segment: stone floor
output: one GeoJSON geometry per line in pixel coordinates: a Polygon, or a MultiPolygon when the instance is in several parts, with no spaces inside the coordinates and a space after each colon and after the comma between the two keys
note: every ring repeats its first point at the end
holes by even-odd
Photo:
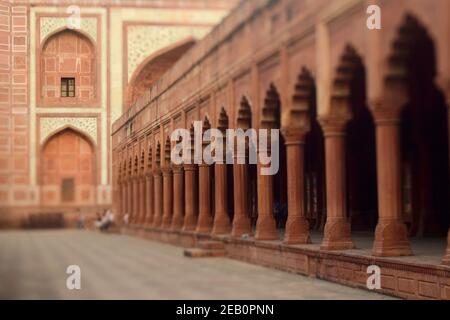
{"type": "Polygon", "coordinates": [[[389,297],[320,280],[270,269],[224,258],[215,258],[193,259],[183,257],[181,248],[126,236],[104,234],[86,231],[65,230],[61,231],[12,231],[0,232],[0,299],[7,299],[392,299],[389,297]],[[81,290],[67,290],[66,285],[66,268],[70,265],[78,265],[81,269],[81,290]]]}

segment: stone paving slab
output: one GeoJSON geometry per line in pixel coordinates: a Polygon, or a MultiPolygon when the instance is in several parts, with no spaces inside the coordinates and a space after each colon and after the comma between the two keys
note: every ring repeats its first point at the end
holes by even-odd
{"type": "Polygon", "coordinates": [[[393,298],[364,290],[352,288],[329,282],[254,265],[225,258],[190,259],[183,256],[183,249],[168,245],[122,235],[108,234],[87,231],[67,230],[56,231],[0,231],[0,299],[7,299],[359,299],[391,299],[393,298]],[[81,269],[81,290],[67,290],[66,285],[66,268],[70,265],[78,265],[81,269]]]}

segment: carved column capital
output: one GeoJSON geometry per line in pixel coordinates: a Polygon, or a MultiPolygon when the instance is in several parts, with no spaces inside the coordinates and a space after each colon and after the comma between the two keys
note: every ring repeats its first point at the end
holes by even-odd
{"type": "Polygon", "coordinates": [[[327,117],[321,117],[319,118],[319,122],[322,128],[325,137],[336,136],[345,136],[345,130],[350,118],[337,118],[329,116],[325,116],[327,117]]]}
{"type": "Polygon", "coordinates": [[[300,128],[282,128],[281,131],[285,140],[285,144],[288,145],[299,144],[303,144],[305,140],[305,138],[309,130],[309,127],[308,129],[300,128]]]}

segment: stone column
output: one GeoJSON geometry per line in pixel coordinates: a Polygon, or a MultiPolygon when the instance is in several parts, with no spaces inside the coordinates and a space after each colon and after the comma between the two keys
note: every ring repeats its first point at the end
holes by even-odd
{"type": "Polygon", "coordinates": [[[258,216],[256,228],[255,239],[258,240],[277,240],[279,237],[275,221],[273,214],[273,175],[262,175],[261,170],[266,167],[270,167],[259,163],[258,162],[257,169],[258,171],[257,176],[258,204],[258,216]]]}
{"type": "Polygon", "coordinates": [[[195,229],[197,222],[196,212],[197,190],[196,176],[197,166],[193,164],[184,165],[185,177],[185,215],[184,219],[183,230],[188,231],[196,230],[195,229]]]}
{"type": "MultiPolygon", "coordinates": [[[[450,144],[450,79],[443,79],[443,90],[442,90],[445,94],[447,102],[447,115],[448,123],[447,121],[448,131],[448,140],[450,144]]],[[[442,264],[450,266],[450,228],[448,232],[447,243],[447,249],[446,254],[442,260],[442,264]]],[[[449,153],[450,151],[450,145],[449,147],[449,153]]],[[[449,155],[449,161],[450,159],[450,153],[449,155]]]]}
{"type": "Polygon", "coordinates": [[[212,228],[213,220],[211,214],[211,187],[210,166],[203,163],[199,165],[199,215],[197,225],[196,232],[203,233],[209,233],[212,228]]]}
{"type": "Polygon", "coordinates": [[[215,177],[215,211],[213,227],[212,234],[227,234],[231,232],[231,227],[228,213],[227,192],[227,163],[216,163],[214,168],[215,172],[214,179],[215,177]]]}
{"type": "Polygon", "coordinates": [[[143,175],[139,177],[140,192],[139,190],[140,206],[140,211],[139,220],[136,222],[140,225],[144,225],[145,220],[146,216],[146,201],[147,203],[146,196],[146,180],[144,175],[143,175]]]}
{"type": "Polygon", "coordinates": [[[231,234],[233,238],[239,238],[243,235],[246,234],[250,235],[252,233],[252,229],[250,220],[248,216],[249,211],[248,204],[249,206],[248,193],[249,193],[248,186],[248,164],[240,164],[237,162],[238,158],[237,156],[234,161],[233,167],[234,193],[234,214],[232,226],[232,230],[231,234]]]}
{"type": "MultiPolygon", "coordinates": [[[[121,214],[122,218],[125,214],[127,214],[129,210],[128,211],[127,194],[127,188],[128,188],[127,184],[126,179],[123,178],[121,182],[122,187],[121,190],[122,204],[122,210],[121,214]]],[[[118,222],[121,223],[124,221],[122,220],[118,222]]]]}
{"type": "Polygon", "coordinates": [[[403,221],[402,212],[401,160],[400,137],[400,117],[402,104],[395,105],[380,105],[375,108],[374,113],[376,128],[377,166],[378,190],[378,206],[379,218],[375,233],[375,238],[373,250],[373,254],[377,256],[397,256],[412,255],[407,233],[407,229],[403,221]]]}
{"type": "Polygon", "coordinates": [[[138,224],[139,220],[140,210],[140,196],[139,192],[140,186],[140,180],[138,176],[134,176],[133,181],[133,200],[134,204],[133,209],[133,217],[132,221],[134,225],[138,224]]]}
{"type": "Polygon", "coordinates": [[[147,206],[146,211],[147,211],[146,215],[145,224],[146,226],[151,227],[153,222],[154,208],[154,193],[153,176],[151,173],[147,173],[146,178],[146,196],[147,200],[146,202],[147,206]]]}
{"type": "Polygon", "coordinates": [[[283,130],[283,134],[285,138],[287,161],[287,175],[288,179],[287,183],[288,193],[288,218],[287,218],[284,242],[288,244],[302,244],[311,243],[309,227],[309,224],[305,216],[304,181],[304,148],[306,132],[289,130],[283,130]]]}
{"type": "Polygon", "coordinates": [[[172,171],[169,165],[163,169],[163,209],[162,228],[167,229],[171,227],[173,211],[173,190],[172,171]]]}
{"type": "Polygon", "coordinates": [[[118,221],[122,221],[121,220],[123,213],[122,190],[123,186],[120,176],[117,180],[117,187],[113,195],[113,211],[118,221]]]}
{"type": "Polygon", "coordinates": [[[321,249],[326,250],[342,250],[354,248],[354,244],[351,238],[351,227],[346,215],[347,211],[346,202],[346,177],[345,142],[345,129],[348,119],[343,120],[331,119],[326,119],[321,121],[322,128],[324,133],[325,143],[326,179],[327,209],[327,216],[323,241],[321,245],[321,249]]]}
{"type": "Polygon", "coordinates": [[[163,198],[162,191],[163,193],[162,178],[161,169],[155,169],[154,174],[154,214],[152,227],[158,228],[161,227],[162,221],[162,215],[163,203],[162,205],[163,198]]]}
{"type": "Polygon", "coordinates": [[[450,266],[450,231],[449,229],[447,240],[448,246],[447,244],[447,249],[446,254],[443,259],[442,264],[450,266]]]}
{"type": "Polygon", "coordinates": [[[132,220],[133,210],[133,183],[132,178],[133,177],[129,176],[127,184],[127,191],[128,217],[129,224],[131,224],[132,220]]]}
{"type": "Polygon", "coordinates": [[[173,168],[173,209],[173,215],[171,227],[172,230],[180,230],[183,225],[183,212],[184,208],[183,204],[184,200],[183,194],[184,190],[183,167],[176,164],[173,168]]]}

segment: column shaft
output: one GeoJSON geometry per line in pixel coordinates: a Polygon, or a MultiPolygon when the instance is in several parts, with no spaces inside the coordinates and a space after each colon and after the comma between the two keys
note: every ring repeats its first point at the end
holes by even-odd
{"type": "Polygon", "coordinates": [[[249,206],[248,193],[248,164],[238,164],[235,159],[235,164],[233,165],[234,197],[234,216],[232,226],[232,232],[231,234],[233,238],[238,238],[245,234],[250,235],[252,232],[251,223],[248,215],[249,211],[248,204],[249,206]]]}
{"type": "Polygon", "coordinates": [[[138,223],[139,225],[143,225],[145,221],[146,215],[146,201],[147,203],[146,194],[146,181],[144,176],[142,176],[139,181],[140,187],[139,198],[140,196],[140,213],[138,223]]]}
{"type": "Polygon", "coordinates": [[[133,224],[137,224],[139,220],[140,208],[140,202],[139,187],[140,183],[138,177],[134,177],[133,182],[133,200],[134,204],[133,209],[133,216],[132,220],[133,224]]]}
{"type": "Polygon", "coordinates": [[[310,237],[309,224],[305,216],[304,189],[304,137],[295,139],[289,138],[286,139],[287,171],[288,195],[288,218],[286,224],[286,229],[284,242],[290,244],[301,244],[310,243],[311,241],[310,237]]]}
{"type": "Polygon", "coordinates": [[[152,226],[157,228],[161,226],[162,222],[162,211],[163,207],[162,200],[163,202],[162,195],[163,190],[162,181],[162,177],[161,172],[160,170],[156,170],[154,174],[154,213],[153,224],[152,226]]]}
{"type": "Polygon", "coordinates": [[[279,238],[273,213],[273,175],[261,175],[261,169],[265,167],[262,164],[258,163],[257,185],[258,195],[258,217],[257,221],[255,239],[258,240],[276,240],[279,238]]]}
{"type": "Polygon", "coordinates": [[[196,232],[203,233],[209,233],[212,228],[212,224],[213,220],[211,214],[211,188],[210,165],[203,164],[199,166],[199,216],[197,224],[196,232]]]}
{"type": "Polygon", "coordinates": [[[324,127],[325,139],[326,175],[327,209],[327,216],[323,241],[320,249],[329,250],[342,250],[354,248],[354,244],[351,238],[351,227],[347,220],[346,193],[345,141],[345,126],[343,123],[337,126],[324,127]]]}
{"type": "Polygon", "coordinates": [[[402,212],[401,169],[399,121],[395,120],[382,121],[378,120],[376,124],[377,160],[378,186],[378,194],[379,220],[376,228],[373,254],[379,256],[400,256],[412,254],[407,234],[407,229],[403,221],[402,212]]]}
{"type": "Polygon", "coordinates": [[[171,227],[173,211],[173,194],[172,196],[173,191],[172,170],[169,168],[165,168],[163,171],[163,190],[164,188],[163,195],[163,209],[162,228],[167,229],[171,227]]]}
{"type": "MultiPolygon", "coordinates": [[[[122,216],[123,216],[129,212],[128,208],[127,197],[127,189],[128,187],[126,182],[124,181],[122,181],[121,198],[122,196],[122,216]]],[[[121,223],[122,223],[122,221],[118,222],[121,223]]]]}
{"type": "Polygon", "coordinates": [[[214,174],[215,182],[215,211],[213,227],[212,234],[228,234],[231,230],[230,221],[228,213],[227,192],[227,164],[217,163],[215,165],[215,176],[214,174]]]}
{"type": "Polygon", "coordinates": [[[145,222],[146,226],[152,226],[154,213],[154,192],[153,175],[151,174],[147,174],[146,181],[147,186],[146,187],[146,196],[147,200],[146,203],[147,205],[146,212],[147,210],[145,222]]]}
{"type": "Polygon", "coordinates": [[[183,212],[184,208],[183,204],[184,200],[184,185],[183,172],[183,168],[179,166],[175,166],[173,170],[173,194],[174,202],[173,215],[171,229],[174,230],[180,230],[183,225],[183,212]]]}
{"type": "Polygon", "coordinates": [[[185,215],[184,219],[183,230],[188,231],[195,230],[196,225],[197,221],[196,211],[197,207],[197,194],[196,171],[196,165],[185,165],[184,169],[185,171],[185,215]]]}

